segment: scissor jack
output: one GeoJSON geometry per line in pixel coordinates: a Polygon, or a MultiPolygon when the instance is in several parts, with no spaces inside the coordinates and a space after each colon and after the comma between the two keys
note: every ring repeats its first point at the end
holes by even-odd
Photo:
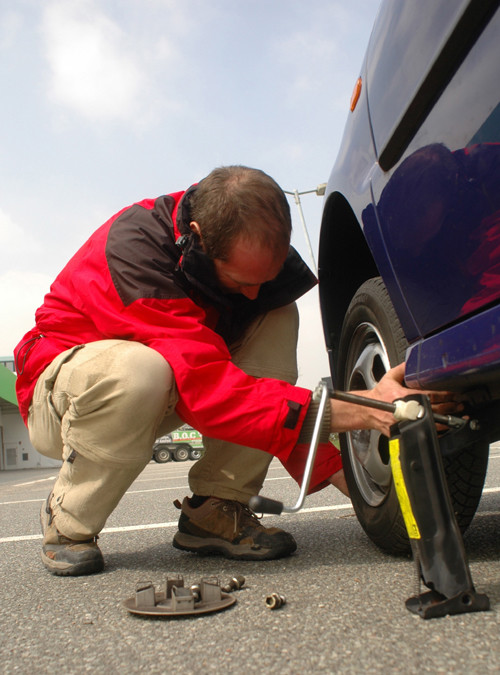
{"type": "Polygon", "coordinates": [[[335,398],[366,406],[387,410],[393,413],[397,422],[392,426],[389,444],[392,471],[399,502],[412,547],[419,578],[429,590],[409,598],[405,607],[425,619],[461,613],[489,610],[490,605],[488,597],[475,591],[466,556],[462,536],[455,517],[446,481],[435,422],[458,428],[471,423],[459,417],[438,415],[433,413],[428,397],[424,395],[412,395],[392,404],[332,390],[324,381],[321,386],[319,409],[307,458],[301,490],[296,505],[286,506],[281,502],[258,496],[252,497],[249,506],[256,512],[279,514],[283,512],[294,513],[302,508],[307,494],[317,449],[323,414],[329,398],[335,398]]]}

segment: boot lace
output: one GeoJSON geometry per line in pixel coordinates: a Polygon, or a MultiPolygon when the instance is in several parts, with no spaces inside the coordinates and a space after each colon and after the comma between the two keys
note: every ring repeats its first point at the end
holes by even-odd
{"type": "Polygon", "coordinates": [[[260,523],[262,516],[258,516],[245,504],[232,500],[226,500],[223,509],[225,511],[232,511],[234,520],[234,533],[236,534],[241,532],[247,527],[258,528],[262,527],[260,523]]]}

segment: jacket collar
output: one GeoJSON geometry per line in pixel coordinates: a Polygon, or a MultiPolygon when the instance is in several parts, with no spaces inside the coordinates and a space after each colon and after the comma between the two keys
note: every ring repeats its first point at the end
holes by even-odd
{"type": "Polygon", "coordinates": [[[197,187],[195,183],[184,193],[177,208],[176,221],[176,244],[180,251],[179,266],[191,286],[204,295],[220,310],[228,310],[248,311],[253,315],[274,309],[294,301],[317,284],[317,279],[294,248],[290,246],[289,252],[282,270],[276,279],[262,285],[258,298],[253,301],[239,294],[228,294],[221,291],[213,263],[203,251],[199,238],[190,228],[189,224],[192,220],[190,202],[197,187]]]}

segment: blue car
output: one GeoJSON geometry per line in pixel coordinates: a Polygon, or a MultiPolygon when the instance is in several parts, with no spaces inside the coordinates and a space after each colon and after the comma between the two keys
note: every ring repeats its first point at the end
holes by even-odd
{"type": "MultiPolygon", "coordinates": [[[[406,359],[407,385],[464,392],[469,416],[480,421],[475,430],[448,432],[439,440],[451,495],[459,525],[464,532],[477,510],[485,479],[490,443],[500,439],[500,16],[499,0],[389,0],[382,2],[353,95],[341,147],[326,189],[319,248],[320,303],[333,383],[338,390],[371,388],[390,367],[406,359]]],[[[387,439],[377,433],[362,431],[341,436],[341,446],[345,472],[356,514],[367,534],[380,548],[393,553],[407,552],[409,544],[391,476],[387,439]]]]}

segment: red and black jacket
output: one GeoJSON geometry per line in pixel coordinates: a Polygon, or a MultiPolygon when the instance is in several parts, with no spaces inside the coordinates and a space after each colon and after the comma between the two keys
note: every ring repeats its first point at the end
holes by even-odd
{"type": "Polygon", "coordinates": [[[57,277],[36,314],[36,326],[21,341],[15,351],[18,372],[17,393],[21,413],[26,421],[36,379],[59,353],[76,345],[104,339],[120,339],[140,342],[161,353],[173,369],[179,396],[177,411],[182,419],[206,435],[261,449],[286,460],[296,443],[312,392],[277,380],[248,376],[232,363],[228,347],[257,315],[292,302],[315,285],[317,280],[292,247],[278,278],[261,286],[258,299],[250,300],[239,294],[224,294],[220,291],[211,261],[202,251],[197,236],[191,232],[189,202],[194,186],[187,191],[142,201],[122,210],[98,229],[79,250],[57,277]]]}

